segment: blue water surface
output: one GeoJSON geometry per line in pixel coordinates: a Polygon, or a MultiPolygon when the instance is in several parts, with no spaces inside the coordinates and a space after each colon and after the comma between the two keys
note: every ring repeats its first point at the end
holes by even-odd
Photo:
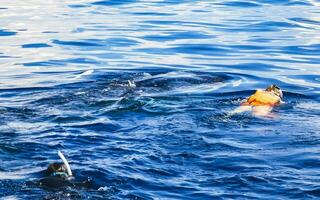
{"type": "Polygon", "coordinates": [[[147,0],[65,0],[29,1],[2,0],[0,7],[0,184],[0,198],[5,199],[269,199],[318,199],[320,194],[320,1],[316,0],[147,0]],[[228,114],[258,88],[264,88],[271,84],[276,84],[284,90],[284,104],[272,110],[272,117],[256,117],[250,113],[228,114]],[[38,184],[48,164],[59,161],[57,150],[62,150],[70,162],[75,175],[75,181],[88,183],[60,188],[48,188],[38,184]],[[129,85],[129,79],[136,87],[129,85]]]}

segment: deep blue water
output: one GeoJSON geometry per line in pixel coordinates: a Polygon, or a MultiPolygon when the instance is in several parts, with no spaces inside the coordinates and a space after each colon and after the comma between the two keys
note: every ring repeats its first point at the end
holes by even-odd
{"type": "Polygon", "coordinates": [[[1,0],[0,8],[0,198],[5,199],[319,199],[320,192],[320,0],[259,0],[255,1],[221,0],[72,0],[22,1],[1,0]],[[285,103],[273,110],[273,118],[259,118],[247,113],[227,115],[257,88],[264,88],[274,83],[283,89],[285,103]],[[49,163],[59,161],[57,150],[62,150],[70,162],[77,181],[89,180],[85,187],[77,185],[61,189],[45,188],[37,184],[49,163]],[[128,80],[135,82],[136,88],[129,87],[128,80]]]}

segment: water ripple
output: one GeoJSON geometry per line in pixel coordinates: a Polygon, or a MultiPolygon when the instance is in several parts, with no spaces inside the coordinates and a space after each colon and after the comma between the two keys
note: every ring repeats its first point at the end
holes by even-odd
{"type": "Polygon", "coordinates": [[[138,0],[62,1],[15,1],[3,0],[1,9],[0,52],[0,198],[11,199],[225,199],[319,199],[319,152],[320,147],[319,126],[320,87],[319,2],[315,0],[262,0],[256,1],[226,0],[213,1],[181,0],[162,0],[142,1],[138,0]],[[258,88],[264,88],[271,84],[276,84],[283,90],[285,103],[275,108],[270,118],[258,118],[249,113],[229,114],[258,88]],[[44,171],[50,162],[58,161],[57,150],[62,150],[70,162],[75,175],[72,186],[55,188],[40,186],[44,171]]]}

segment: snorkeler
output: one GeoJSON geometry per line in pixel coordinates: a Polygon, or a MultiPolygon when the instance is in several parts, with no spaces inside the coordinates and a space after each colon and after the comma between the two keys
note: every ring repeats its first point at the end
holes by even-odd
{"type": "Polygon", "coordinates": [[[248,98],[246,102],[242,103],[242,106],[268,106],[272,107],[280,104],[283,97],[283,94],[281,89],[275,85],[274,84],[263,90],[256,90],[256,92],[248,98]]]}
{"type": "Polygon", "coordinates": [[[53,163],[49,165],[45,172],[45,175],[46,177],[40,180],[39,184],[43,186],[48,187],[56,188],[64,186],[68,186],[69,184],[68,180],[70,180],[73,176],[70,166],[68,162],[64,156],[59,150],[58,153],[59,156],[63,162],[64,163],[53,163]]]}
{"type": "MultiPolygon", "coordinates": [[[[92,181],[90,177],[85,177],[81,176],[81,175],[76,177],[71,170],[70,166],[67,160],[64,156],[59,150],[58,154],[60,158],[63,162],[55,162],[49,165],[47,169],[44,172],[44,177],[39,180],[35,182],[30,182],[31,185],[35,184],[36,185],[41,187],[47,190],[60,191],[65,191],[65,189],[81,189],[100,188],[101,186],[96,184],[92,181]]],[[[61,199],[57,197],[58,198],[49,198],[52,199],[61,199]]]]}
{"type": "Polygon", "coordinates": [[[233,111],[231,114],[234,114],[243,112],[248,111],[252,111],[254,115],[259,116],[268,116],[274,107],[281,104],[282,102],[283,94],[281,89],[277,86],[273,84],[265,89],[266,90],[256,90],[256,92],[248,98],[247,98],[245,102],[242,103],[240,107],[233,111]]]}

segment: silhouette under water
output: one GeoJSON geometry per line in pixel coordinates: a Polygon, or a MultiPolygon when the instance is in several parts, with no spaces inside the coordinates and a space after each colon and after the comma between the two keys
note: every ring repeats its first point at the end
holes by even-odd
{"type": "Polygon", "coordinates": [[[3,15],[0,24],[0,162],[0,198],[9,199],[285,199],[318,198],[320,194],[319,179],[320,159],[320,125],[319,40],[319,3],[315,1],[272,0],[250,1],[199,1],[195,0],[121,1],[108,0],[104,1],[11,1],[5,0],[0,7],[0,11],[3,15]],[[255,117],[250,112],[228,115],[258,88],[264,88],[275,83],[283,90],[284,103],[272,110],[273,118],[255,117]],[[44,171],[50,163],[59,161],[55,153],[61,149],[69,160],[75,179],[59,184],[63,187],[48,187],[38,183],[46,177],[44,171]]]}

